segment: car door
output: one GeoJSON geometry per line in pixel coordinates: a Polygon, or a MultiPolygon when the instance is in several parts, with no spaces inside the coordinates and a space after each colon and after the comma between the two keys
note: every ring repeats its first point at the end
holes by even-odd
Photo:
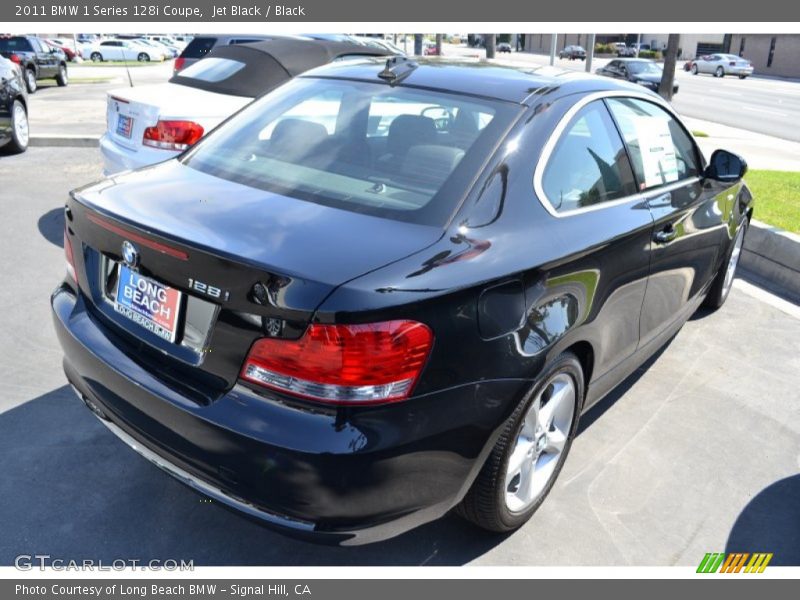
{"type": "Polygon", "coordinates": [[[620,76],[620,69],[621,61],[617,60],[611,60],[606,66],[603,70],[603,74],[610,77],[619,78],[620,76]]]}
{"type": "MultiPolygon", "coordinates": [[[[649,243],[652,233],[652,215],[638,196],[631,165],[621,137],[603,100],[590,98],[591,102],[573,105],[574,116],[566,116],[562,131],[557,127],[544,149],[533,180],[536,194],[555,219],[547,225],[549,235],[559,242],[560,264],[549,270],[546,299],[558,294],[576,304],[575,316],[596,352],[592,380],[603,379],[608,387],[618,380],[614,377],[605,377],[635,352],[639,342],[639,317],[647,284],[649,264],[649,243]]],[[[548,315],[552,306],[539,305],[535,314],[548,315]]]]}
{"type": "Polygon", "coordinates": [[[719,186],[707,185],[702,177],[703,165],[702,156],[691,136],[673,114],[656,100],[643,97],[615,97],[605,100],[625,140],[639,189],[653,217],[654,227],[650,243],[650,273],[641,313],[640,328],[640,346],[644,345],[694,310],[715,275],[721,248],[725,248],[730,199],[719,186]]]}
{"type": "Polygon", "coordinates": [[[50,51],[50,47],[37,38],[31,37],[29,39],[35,54],[35,61],[37,65],[38,72],[38,76],[44,78],[55,76],[56,74],[58,62],[58,55],[50,51]]]}

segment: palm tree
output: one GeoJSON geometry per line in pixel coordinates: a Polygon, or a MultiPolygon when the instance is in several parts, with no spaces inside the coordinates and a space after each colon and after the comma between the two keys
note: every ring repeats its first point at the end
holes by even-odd
{"type": "Polygon", "coordinates": [[[663,73],[659,87],[658,92],[665,100],[671,100],[673,95],[673,87],[678,50],[680,42],[680,34],[669,34],[666,52],[664,59],[663,73]]]}

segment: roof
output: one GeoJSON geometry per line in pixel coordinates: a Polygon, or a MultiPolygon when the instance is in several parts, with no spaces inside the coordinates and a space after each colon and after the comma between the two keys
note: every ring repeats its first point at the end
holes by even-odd
{"type": "Polygon", "coordinates": [[[185,72],[179,72],[168,81],[213,92],[254,98],[264,94],[292,78],[308,70],[328,63],[343,56],[387,56],[391,54],[387,51],[357,44],[296,38],[281,38],[243,44],[215,46],[202,60],[215,57],[233,60],[244,63],[245,67],[221,81],[204,81],[185,76],[185,72]]]}
{"type": "MultiPolygon", "coordinates": [[[[482,97],[523,104],[531,104],[534,96],[558,90],[563,94],[570,93],[612,90],[631,90],[631,84],[610,78],[553,67],[522,68],[476,60],[457,60],[425,59],[415,57],[413,61],[419,64],[408,75],[404,75],[396,85],[422,88],[482,97]]],[[[377,76],[386,66],[386,60],[371,59],[367,60],[332,63],[305,73],[303,77],[328,77],[361,80],[390,85],[377,76]]]]}

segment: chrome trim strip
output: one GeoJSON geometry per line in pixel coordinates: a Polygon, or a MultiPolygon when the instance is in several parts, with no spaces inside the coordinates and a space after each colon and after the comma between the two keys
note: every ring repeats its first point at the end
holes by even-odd
{"type": "Polygon", "coordinates": [[[295,530],[308,531],[314,531],[315,527],[314,523],[295,519],[266,512],[243,500],[233,497],[222,490],[192,475],[144,446],[112,422],[99,415],[96,410],[78,390],[72,387],[78,396],[110,431],[141,456],[170,475],[203,494],[244,513],[270,523],[295,530]]]}
{"type": "Polygon", "coordinates": [[[687,132],[689,131],[670,105],[658,96],[633,91],[615,90],[607,90],[586,95],[573,105],[559,121],[542,150],[534,172],[533,184],[535,193],[539,201],[549,214],[557,218],[562,218],[628,203],[639,201],[651,196],[667,193],[675,189],[694,183],[700,179],[699,177],[689,178],[611,201],[561,212],[557,211],[552,203],[547,197],[544,191],[542,182],[543,174],[552,153],[564,130],[578,111],[591,102],[605,98],[624,97],[631,97],[651,102],[666,110],[687,132]]]}

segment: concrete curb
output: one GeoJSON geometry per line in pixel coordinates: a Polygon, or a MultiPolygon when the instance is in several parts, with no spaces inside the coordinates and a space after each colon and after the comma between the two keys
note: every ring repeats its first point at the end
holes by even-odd
{"type": "Polygon", "coordinates": [[[100,136],[73,135],[69,134],[51,134],[49,135],[32,135],[29,141],[29,145],[33,147],[99,147],[100,136]]]}
{"type": "Polygon", "coordinates": [[[754,282],[795,302],[800,304],[800,237],[772,226],[753,220],[747,233],[740,263],[747,275],[751,275],[754,282]]]}

